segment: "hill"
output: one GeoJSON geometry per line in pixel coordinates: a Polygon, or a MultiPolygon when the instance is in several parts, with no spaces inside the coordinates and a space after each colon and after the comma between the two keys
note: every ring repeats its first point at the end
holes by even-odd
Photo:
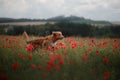
{"type": "Polygon", "coordinates": [[[65,21],[74,22],[81,23],[94,24],[106,24],[110,25],[111,23],[108,21],[97,21],[89,19],[83,18],[85,17],[81,17],[70,15],[72,16],[66,16],[68,17],[62,16],[58,16],[46,19],[48,20],[46,21],[56,21],[54,22],[58,21],[57,22],[61,21],[65,21]]]}
{"type": "Polygon", "coordinates": [[[97,21],[89,19],[83,18],[85,17],[81,17],[70,15],[72,16],[66,16],[68,17],[63,16],[59,16],[53,17],[46,19],[32,19],[22,18],[18,19],[10,18],[0,18],[0,23],[4,23],[13,22],[37,22],[35,21],[40,22],[38,21],[43,22],[70,22],[81,23],[85,23],[95,25],[102,26],[107,25],[111,25],[111,23],[107,21],[97,21]]]}

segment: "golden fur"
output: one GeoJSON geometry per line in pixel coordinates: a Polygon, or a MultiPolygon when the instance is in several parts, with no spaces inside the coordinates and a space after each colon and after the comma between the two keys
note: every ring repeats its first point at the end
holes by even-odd
{"type": "Polygon", "coordinates": [[[55,43],[59,40],[63,39],[64,37],[60,31],[55,31],[57,32],[52,32],[52,34],[45,37],[40,37],[36,39],[32,40],[30,40],[28,35],[25,31],[23,34],[23,36],[27,44],[29,44],[33,45],[35,49],[39,47],[42,48],[48,48],[46,47],[50,46],[54,47],[55,43]]]}

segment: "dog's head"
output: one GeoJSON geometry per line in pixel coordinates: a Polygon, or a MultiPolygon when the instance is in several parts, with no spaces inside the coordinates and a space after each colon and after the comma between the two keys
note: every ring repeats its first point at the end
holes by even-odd
{"type": "Polygon", "coordinates": [[[60,40],[64,38],[64,37],[60,31],[53,31],[52,34],[56,39],[56,40],[60,40]]]}

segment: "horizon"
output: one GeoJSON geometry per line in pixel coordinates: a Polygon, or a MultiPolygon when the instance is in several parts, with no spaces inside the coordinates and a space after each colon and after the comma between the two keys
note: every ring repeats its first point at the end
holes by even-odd
{"type": "Polygon", "coordinates": [[[12,1],[4,0],[0,0],[0,17],[19,19],[19,18],[36,19],[45,19],[62,15],[67,16],[74,15],[80,17],[84,17],[86,19],[96,20],[113,21],[120,21],[120,4],[119,6],[120,2],[119,0],[107,0],[103,1],[99,0],[73,0],[52,0],[52,2],[48,0],[16,0],[10,0],[12,1]]]}

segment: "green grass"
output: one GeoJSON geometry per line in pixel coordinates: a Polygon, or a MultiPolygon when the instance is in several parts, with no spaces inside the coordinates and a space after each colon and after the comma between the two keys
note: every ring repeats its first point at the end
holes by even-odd
{"type": "Polygon", "coordinates": [[[0,80],[46,80],[105,80],[104,71],[105,72],[109,72],[108,77],[106,80],[120,80],[120,76],[119,78],[120,72],[120,39],[112,39],[104,38],[106,39],[89,38],[85,38],[73,37],[65,38],[62,42],[66,47],[65,49],[61,48],[61,46],[60,44],[56,45],[60,48],[54,52],[56,53],[54,54],[53,55],[51,51],[45,51],[41,49],[36,51],[27,51],[25,47],[27,45],[26,44],[23,39],[19,36],[20,37],[6,36],[0,36],[0,80]],[[18,63],[18,67],[14,70],[13,68],[13,64],[15,63],[18,63]],[[53,64],[48,64],[48,61],[51,61],[51,57],[56,60],[52,60],[53,64]],[[32,55],[32,59],[31,60],[28,58],[28,54],[32,55]],[[103,60],[106,57],[108,60],[109,61],[105,63],[103,60]],[[20,58],[19,54],[23,54],[25,56],[22,58],[20,58]],[[50,70],[48,70],[46,69],[47,65],[49,67],[50,65],[50,70]],[[74,49],[72,48],[72,44],[75,45],[74,49]],[[64,61],[63,62],[63,64],[61,63],[60,65],[60,60],[64,61]],[[42,67],[39,71],[38,67],[40,66],[42,67]],[[12,40],[12,43],[10,44],[9,41],[12,40]],[[6,47],[9,45],[10,45],[10,48],[6,47]],[[83,59],[84,55],[86,57],[88,57],[83,59]],[[104,42],[107,44],[102,45],[104,42]],[[118,47],[116,48],[112,47],[114,46],[118,47]],[[96,51],[97,49],[98,53],[97,55],[96,51]],[[43,56],[40,56],[40,54],[43,54],[43,56]],[[100,43],[101,45],[97,45],[100,43]],[[50,55],[50,56],[48,55],[49,53],[50,55]],[[56,69],[57,71],[54,70],[56,69]]]}

